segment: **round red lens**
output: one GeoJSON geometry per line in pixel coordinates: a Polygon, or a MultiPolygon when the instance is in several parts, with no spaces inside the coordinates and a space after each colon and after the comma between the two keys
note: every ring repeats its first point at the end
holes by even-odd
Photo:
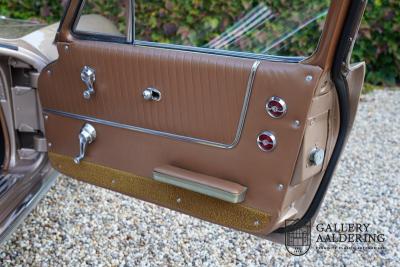
{"type": "Polygon", "coordinates": [[[278,97],[275,96],[270,98],[266,105],[266,108],[269,115],[274,118],[279,118],[285,115],[287,108],[286,104],[284,100],[278,97]]]}
{"type": "Polygon", "coordinates": [[[276,144],[276,139],[274,135],[271,133],[266,131],[260,134],[259,135],[257,139],[257,143],[260,149],[264,151],[271,151],[275,148],[276,144]]]}

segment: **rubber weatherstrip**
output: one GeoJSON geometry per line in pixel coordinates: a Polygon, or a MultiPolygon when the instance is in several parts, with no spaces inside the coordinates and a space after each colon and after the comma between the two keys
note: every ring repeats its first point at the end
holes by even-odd
{"type": "Polygon", "coordinates": [[[351,1],[349,9],[343,28],[342,32],[336,51],[331,73],[332,81],[334,82],[338,96],[340,115],[340,126],[337,141],[333,152],[325,173],[318,189],[308,209],[302,218],[295,223],[291,225],[277,229],[274,233],[284,233],[293,231],[300,228],[313,219],[320,206],[328,188],[346,141],[349,131],[349,119],[348,112],[349,108],[348,89],[348,84],[342,72],[343,63],[346,63],[347,58],[351,50],[353,39],[357,31],[366,4],[366,0],[359,0],[355,1],[351,1]]]}
{"type": "Polygon", "coordinates": [[[58,34],[61,30],[61,28],[63,24],[67,13],[71,3],[71,0],[68,0],[68,1],[65,6],[64,11],[62,15],[61,19],[58,26],[57,32],[58,34]]]}

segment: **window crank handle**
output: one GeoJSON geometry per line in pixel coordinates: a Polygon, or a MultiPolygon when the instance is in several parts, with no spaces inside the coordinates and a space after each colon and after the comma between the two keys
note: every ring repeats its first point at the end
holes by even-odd
{"type": "Polygon", "coordinates": [[[92,68],[88,66],[84,66],[82,70],[81,71],[81,79],[86,86],[86,88],[83,93],[83,95],[84,99],[88,99],[87,100],[91,98],[91,95],[95,93],[94,87],[94,83],[96,79],[95,74],[95,70],[92,68]]]}
{"type": "Polygon", "coordinates": [[[79,134],[79,139],[80,151],[79,155],[74,158],[74,163],[79,164],[83,158],[84,158],[86,153],[87,147],[90,144],[95,140],[96,136],[96,131],[94,127],[90,124],[86,123],[82,128],[79,134]]]}

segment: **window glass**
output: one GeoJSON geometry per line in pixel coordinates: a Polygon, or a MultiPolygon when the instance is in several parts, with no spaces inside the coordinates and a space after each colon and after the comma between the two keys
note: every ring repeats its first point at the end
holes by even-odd
{"type": "Polygon", "coordinates": [[[330,2],[326,0],[293,1],[271,0],[162,0],[157,1],[141,0],[135,0],[135,40],[171,44],[254,53],[293,56],[306,56],[311,54],[316,48],[330,2]]]}
{"type": "Polygon", "coordinates": [[[107,35],[122,37],[127,37],[127,22],[129,18],[129,0],[85,0],[76,24],[75,22],[74,32],[83,33],[107,35]]]}
{"type": "Polygon", "coordinates": [[[0,38],[9,39],[21,38],[22,37],[28,34],[46,26],[46,24],[42,24],[40,23],[22,20],[14,19],[12,19],[0,16],[0,38]]]}

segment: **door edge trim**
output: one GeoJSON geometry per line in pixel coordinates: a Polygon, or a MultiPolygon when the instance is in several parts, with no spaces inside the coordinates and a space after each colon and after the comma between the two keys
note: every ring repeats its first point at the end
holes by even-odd
{"type": "Polygon", "coordinates": [[[332,154],[325,172],[318,188],[308,208],[301,218],[296,223],[276,229],[273,233],[282,234],[294,231],[302,227],[307,223],[311,221],[313,223],[320,208],[331,181],[338,162],[339,162],[341,154],[345,146],[351,129],[348,129],[349,123],[349,116],[348,111],[350,103],[348,98],[349,90],[348,84],[345,76],[343,72],[343,66],[347,66],[347,59],[351,52],[351,48],[352,46],[359,28],[360,23],[368,1],[362,0],[361,0],[351,2],[342,31],[340,39],[335,52],[335,56],[331,72],[331,78],[335,85],[336,91],[338,95],[339,110],[340,116],[340,126],[337,140],[332,154]]]}
{"type": "Polygon", "coordinates": [[[250,99],[257,70],[259,65],[260,65],[261,61],[257,60],[253,64],[251,68],[246,88],[246,91],[240,116],[234,140],[231,144],[227,144],[208,140],[204,139],[187,136],[140,127],[116,122],[97,118],[90,116],[82,115],[49,108],[45,108],[42,110],[46,113],[49,113],[61,116],[85,121],[128,130],[169,138],[171,139],[205,145],[215,147],[227,149],[231,149],[235,147],[239,142],[243,131],[245,120],[247,113],[250,99]]]}

